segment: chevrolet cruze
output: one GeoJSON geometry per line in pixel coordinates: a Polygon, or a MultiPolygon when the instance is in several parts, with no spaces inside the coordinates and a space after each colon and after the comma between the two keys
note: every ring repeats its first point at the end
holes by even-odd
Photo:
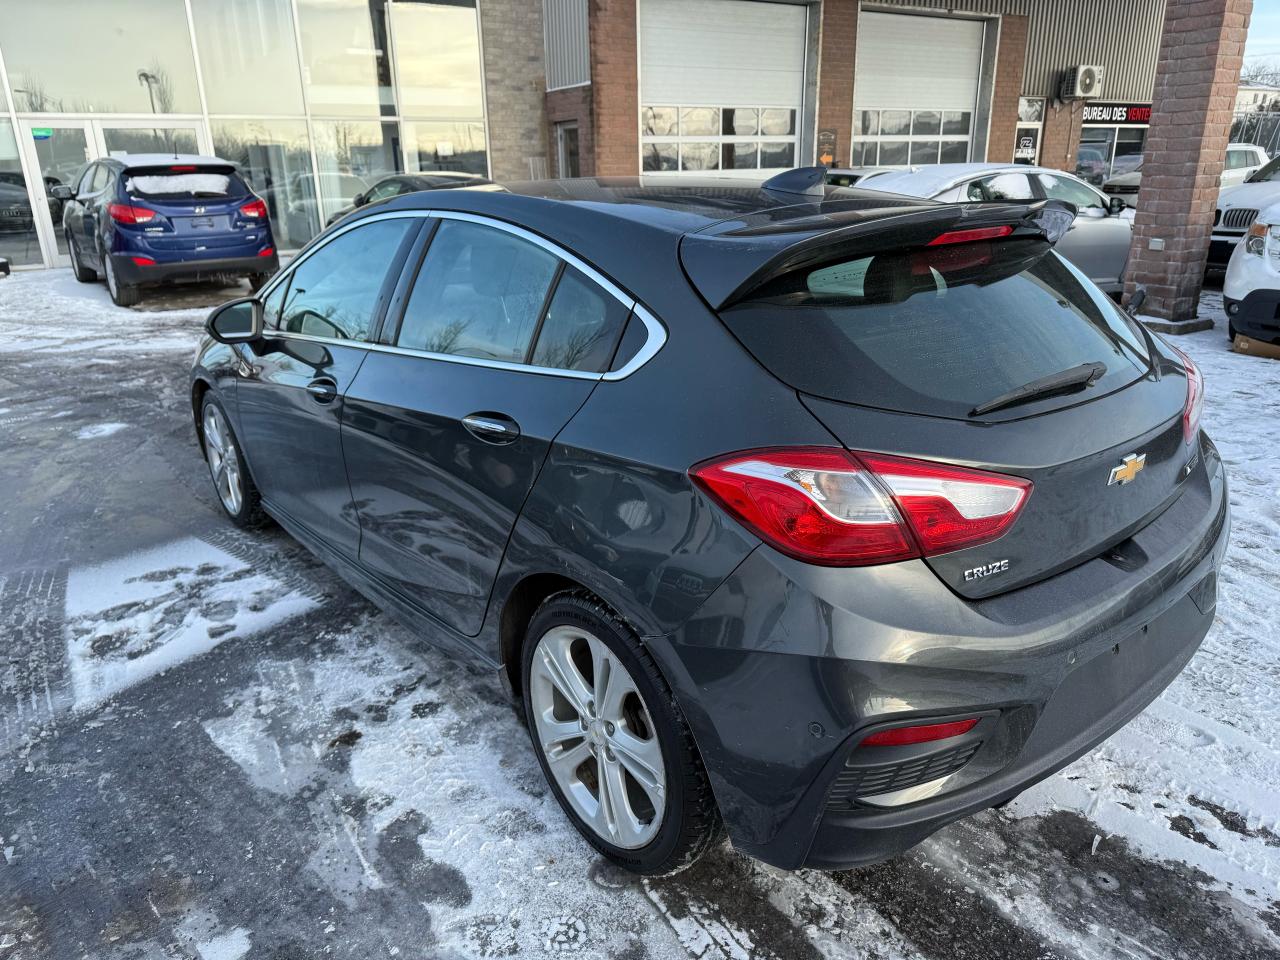
{"type": "Polygon", "coordinates": [[[780,867],[842,868],[894,856],[951,821],[1006,801],[1096,745],[1153,700],[1191,658],[1212,622],[1229,521],[1223,462],[1200,426],[1202,379],[1192,362],[1134,322],[1052,248],[1075,212],[1061,201],[946,203],[822,186],[820,170],[799,170],[766,182],[610,179],[531,183],[502,192],[440,191],[366,205],[318,238],[256,296],[214,310],[192,371],[191,411],[219,500],[231,521],[248,527],[271,517],[417,634],[495,669],[521,705],[535,754],[565,814],[600,853],[635,872],[660,874],[686,867],[726,832],[737,849],[780,867]]]}

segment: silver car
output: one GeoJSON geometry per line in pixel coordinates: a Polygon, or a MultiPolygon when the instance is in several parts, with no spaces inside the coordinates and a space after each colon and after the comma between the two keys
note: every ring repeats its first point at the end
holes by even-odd
{"type": "Polygon", "coordinates": [[[862,189],[927,198],[945,202],[1031,200],[1049,197],[1074,204],[1079,212],[1075,223],[1056,246],[1057,251],[1085,272],[1104,292],[1121,293],[1132,233],[1132,217],[1125,215],[1126,204],[1121,198],[1108,198],[1096,188],[1066,172],[1042,167],[1014,164],[958,163],[920,165],[867,178],[857,184],[862,189]]]}

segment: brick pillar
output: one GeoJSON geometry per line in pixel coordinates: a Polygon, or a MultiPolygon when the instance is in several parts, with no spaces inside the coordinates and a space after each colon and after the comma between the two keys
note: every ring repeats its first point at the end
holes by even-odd
{"type": "Polygon", "coordinates": [[[1076,154],[1079,146],[1084,106],[1084,101],[1070,101],[1060,104],[1050,99],[1047,105],[1042,134],[1041,165],[1074,173],[1076,165],[1076,154]]]}
{"type": "Polygon", "coordinates": [[[857,22],[859,5],[858,0],[824,0],[821,7],[817,129],[833,129],[836,134],[836,147],[833,165],[839,167],[850,164],[853,133],[853,100],[857,22]]]}
{"type": "Polygon", "coordinates": [[[1012,161],[1015,146],[1018,103],[1022,89],[1028,37],[1029,18],[1024,15],[1006,15],[1001,18],[991,108],[991,117],[986,158],[987,162],[1008,163],[1012,161]]]}
{"type": "Polygon", "coordinates": [[[511,3],[500,0],[481,0],[480,9],[484,41],[483,52],[491,170],[495,180],[527,180],[533,175],[533,169],[548,157],[543,104],[546,84],[542,35],[542,5],[538,3],[511,3]]]}
{"type": "Polygon", "coordinates": [[[594,123],[594,173],[598,176],[634,176],[640,173],[637,15],[636,0],[590,0],[590,50],[594,123]]]}
{"type": "Polygon", "coordinates": [[[1210,235],[1253,0],[1168,0],[1159,55],[1151,122],[1145,145],[1142,177],[1126,286],[1126,298],[1141,283],[1149,295],[1142,312],[1175,321],[1194,319],[1210,240],[1210,235]]]}

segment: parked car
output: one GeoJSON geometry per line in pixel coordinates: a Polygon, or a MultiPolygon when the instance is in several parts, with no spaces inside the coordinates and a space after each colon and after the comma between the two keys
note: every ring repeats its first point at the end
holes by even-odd
{"type": "MultiPolygon", "coordinates": [[[[1227,150],[1224,168],[1220,176],[1220,187],[1225,188],[1240,184],[1266,164],[1269,158],[1264,149],[1252,144],[1230,144],[1227,150]]],[[[1131,170],[1115,174],[1103,184],[1103,191],[1109,196],[1123,197],[1131,206],[1135,206],[1141,183],[1141,156],[1131,170]]]]}
{"type": "Polygon", "coordinates": [[[850,168],[832,168],[827,171],[824,181],[829,185],[837,187],[852,187],[867,179],[887,173],[895,172],[897,168],[887,167],[854,167],[850,168]]]}
{"type": "Polygon", "coordinates": [[[1216,585],[1230,524],[1224,465],[1200,425],[1203,385],[1195,364],[1138,325],[1052,248],[1073,217],[1059,200],[949,204],[822,185],[822,167],[757,182],[662,178],[543,181],[496,192],[453,190],[409,194],[357,211],[318,240],[257,295],[214,310],[191,373],[192,414],[222,511],[246,528],[271,517],[422,638],[471,657],[500,675],[521,703],[536,757],[566,815],[601,855],[637,873],[666,873],[691,864],[726,830],[737,849],[781,867],[842,868],[894,856],[955,819],[1006,801],[1084,753],[1138,713],[1184,668],[1214,620],[1216,585]]]}
{"type": "Polygon", "coordinates": [[[259,289],[280,266],[264,202],[251,191],[230,163],[218,158],[188,155],[119,155],[91,162],[74,179],[75,186],[54,187],[54,196],[64,204],[62,227],[67,240],[73,273],[80,282],[97,282],[102,271],[113,302],[123,307],[138,303],[143,289],[167,282],[219,278],[248,278],[251,289],[259,289]]]}
{"type": "Polygon", "coordinates": [[[351,205],[342,208],[334,213],[326,223],[326,228],[366,204],[417,191],[466,187],[499,190],[504,189],[492,181],[480,175],[460,172],[438,172],[433,173],[398,174],[385,177],[375,182],[367,191],[358,193],[353,197],[351,205]]]}
{"type": "Polygon", "coordinates": [[[1027,201],[1048,198],[1066,201],[1076,207],[1078,215],[1070,231],[1057,245],[1058,252],[1084,270],[1091,280],[1105,291],[1117,294],[1122,291],[1132,232],[1132,220],[1122,215],[1126,205],[1122,199],[1110,199],[1077,177],[1059,170],[1020,164],[957,163],[922,165],[879,176],[862,184],[866,189],[953,202],[996,200],[1027,201]]]}
{"type": "Polygon", "coordinates": [[[1259,211],[1242,242],[1238,243],[1230,259],[1223,285],[1223,300],[1228,319],[1228,333],[1233,341],[1238,334],[1269,343],[1280,343],[1280,199],[1259,211]]]}
{"type": "Polygon", "coordinates": [[[1246,182],[1221,191],[1216,206],[1207,266],[1211,269],[1226,269],[1238,245],[1261,211],[1280,201],[1280,157],[1276,157],[1252,174],[1246,182]]]}

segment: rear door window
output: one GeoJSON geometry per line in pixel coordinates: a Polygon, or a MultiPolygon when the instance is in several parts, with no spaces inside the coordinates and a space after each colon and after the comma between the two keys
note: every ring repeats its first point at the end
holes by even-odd
{"type": "Polygon", "coordinates": [[[1028,200],[1036,199],[1028,176],[1021,173],[1005,173],[969,182],[966,193],[968,200],[981,201],[1028,200]]]}
{"type": "MultiPolygon", "coordinates": [[[[926,415],[966,418],[974,407],[1031,381],[1087,363],[1102,362],[1107,370],[1087,393],[1063,395],[1059,405],[1073,404],[1131,383],[1147,371],[1146,342],[1127,317],[1076,269],[1038,240],[931,247],[864,257],[785,275],[759,291],[757,297],[723,311],[723,319],[756,358],[782,380],[800,391],[835,400],[926,415]]],[[[1026,415],[1026,407],[1014,407],[1000,417],[1026,415]]]]}
{"type": "Polygon", "coordinates": [[[94,193],[100,192],[106,187],[110,179],[110,170],[103,164],[98,164],[94,170],[93,177],[89,190],[94,193]]]}
{"type": "MultiPolygon", "coordinates": [[[[401,245],[421,221],[415,218],[395,218],[366,223],[339,235],[311,254],[292,271],[279,311],[279,330],[285,332],[338,340],[367,340],[379,309],[389,266],[398,263],[401,245]]],[[[274,292],[268,302],[268,310],[275,311],[274,292]]]]}
{"type": "Polygon", "coordinates": [[[396,342],[398,346],[440,354],[516,363],[524,363],[561,261],[556,256],[530,242],[500,229],[466,221],[442,220],[433,238],[407,303],[396,342]]]}

